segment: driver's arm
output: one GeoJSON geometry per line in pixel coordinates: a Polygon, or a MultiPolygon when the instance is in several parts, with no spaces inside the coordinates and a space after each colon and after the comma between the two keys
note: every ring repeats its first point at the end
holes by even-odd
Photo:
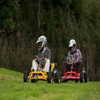
{"type": "Polygon", "coordinates": [[[66,61],[70,66],[71,62],[70,53],[68,52],[66,60],[66,61]]]}
{"type": "Polygon", "coordinates": [[[82,55],[79,49],[78,48],[77,55],[76,61],[78,62],[82,62],[82,55]]]}

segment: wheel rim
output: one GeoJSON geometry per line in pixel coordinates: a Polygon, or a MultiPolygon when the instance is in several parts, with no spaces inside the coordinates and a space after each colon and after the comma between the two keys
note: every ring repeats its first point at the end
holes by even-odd
{"type": "Polygon", "coordinates": [[[51,77],[50,83],[52,83],[52,79],[51,77]]]}
{"type": "Polygon", "coordinates": [[[29,81],[28,77],[27,79],[27,83],[29,81]]]}
{"type": "Polygon", "coordinates": [[[61,81],[59,77],[58,83],[62,82],[61,81]]]}
{"type": "Polygon", "coordinates": [[[83,83],[85,81],[83,77],[83,83]]]}

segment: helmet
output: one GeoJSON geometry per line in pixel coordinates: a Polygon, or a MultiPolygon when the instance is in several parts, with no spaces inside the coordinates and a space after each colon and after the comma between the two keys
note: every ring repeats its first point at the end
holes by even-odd
{"type": "Polygon", "coordinates": [[[76,49],[76,41],[73,39],[72,38],[69,42],[69,46],[71,53],[75,53],[74,52],[76,49]],[[74,49],[71,49],[72,46],[74,46],[74,49]]]}
{"type": "Polygon", "coordinates": [[[40,45],[38,48],[40,52],[42,50],[44,46],[46,46],[47,41],[46,37],[42,35],[42,36],[39,37],[36,43],[37,44],[41,43],[41,47],[40,45]]]}

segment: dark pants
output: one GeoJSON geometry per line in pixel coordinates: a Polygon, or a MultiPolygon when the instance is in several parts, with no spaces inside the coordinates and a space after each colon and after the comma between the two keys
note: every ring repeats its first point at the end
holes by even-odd
{"type": "MultiPolygon", "coordinates": [[[[64,73],[70,71],[71,71],[71,66],[73,65],[68,65],[70,64],[66,63],[66,61],[63,61],[62,66],[62,72],[64,73]]],[[[83,63],[82,62],[78,62],[80,63],[73,64],[74,70],[75,71],[79,73],[81,72],[83,63]]]]}

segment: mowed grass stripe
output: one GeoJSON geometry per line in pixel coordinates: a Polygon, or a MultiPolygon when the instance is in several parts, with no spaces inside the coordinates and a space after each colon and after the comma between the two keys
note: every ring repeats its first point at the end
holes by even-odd
{"type": "Polygon", "coordinates": [[[6,69],[0,68],[0,100],[45,100],[43,99],[48,100],[100,100],[100,82],[96,82],[80,83],[81,82],[75,83],[74,81],[70,81],[66,83],[57,84],[57,83],[48,84],[46,81],[38,81],[37,83],[33,83],[29,82],[30,83],[24,83],[23,80],[23,73],[18,72],[6,69]]]}

